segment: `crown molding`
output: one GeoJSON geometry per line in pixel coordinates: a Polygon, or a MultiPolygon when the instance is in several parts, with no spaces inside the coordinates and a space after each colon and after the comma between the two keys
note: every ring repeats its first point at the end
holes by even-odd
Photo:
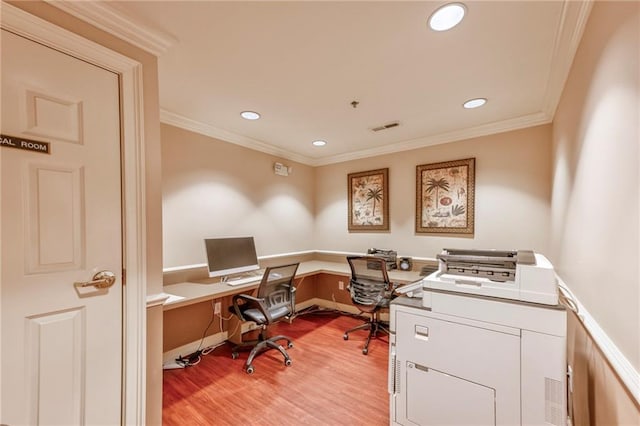
{"type": "Polygon", "coordinates": [[[366,158],[375,156],[384,155],[447,143],[459,141],[531,127],[550,123],[553,119],[542,111],[537,113],[501,121],[426,137],[418,138],[400,142],[376,148],[369,149],[318,159],[313,162],[312,166],[320,166],[366,158]]]}
{"type": "Polygon", "coordinates": [[[180,115],[163,109],[160,109],[160,122],[217,139],[255,150],[281,158],[308,165],[313,165],[313,159],[308,157],[296,154],[256,139],[251,138],[209,125],[180,115]]]}
{"type": "Polygon", "coordinates": [[[572,1],[568,0],[563,2],[563,6],[560,21],[556,35],[545,95],[544,100],[543,109],[548,116],[553,117],[558,105],[576,53],[583,35],[594,1],[593,0],[577,1],[572,1]]]}
{"type": "Polygon", "coordinates": [[[441,144],[470,139],[493,134],[546,124],[552,121],[552,117],[542,112],[474,127],[422,138],[418,138],[376,148],[368,149],[316,159],[294,154],[275,147],[267,143],[237,134],[161,109],[160,114],[160,121],[165,124],[171,125],[179,128],[258,151],[314,167],[321,166],[410,150],[441,144]]]}
{"type": "Polygon", "coordinates": [[[169,34],[160,30],[136,21],[117,10],[115,6],[105,1],[98,0],[94,1],[77,1],[43,0],[49,4],[65,12],[140,48],[158,57],[169,49],[168,48],[177,43],[177,39],[169,34]]]}

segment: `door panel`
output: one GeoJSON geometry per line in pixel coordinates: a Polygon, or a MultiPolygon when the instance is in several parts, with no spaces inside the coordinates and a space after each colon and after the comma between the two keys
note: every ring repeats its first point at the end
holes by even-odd
{"type": "Polygon", "coordinates": [[[15,425],[28,424],[119,424],[121,417],[122,363],[122,251],[119,82],[118,75],[6,31],[2,29],[2,113],[1,134],[51,143],[49,154],[3,147],[0,154],[2,251],[1,286],[2,344],[1,348],[2,392],[0,423],[15,425]],[[76,283],[89,281],[102,269],[116,273],[116,283],[109,288],[83,287],[76,283]]]}
{"type": "Polygon", "coordinates": [[[84,215],[82,209],[84,202],[81,190],[84,185],[82,169],[44,164],[29,163],[27,173],[24,197],[26,201],[25,212],[26,227],[25,231],[27,263],[25,274],[48,273],[66,270],[76,270],[83,267],[83,243],[85,236],[82,221],[84,215]]]}
{"type": "Polygon", "coordinates": [[[478,384],[413,363],[407,361],[406,365],[407,401],[407,420],[414,424],[424,426],[437,426],[450,425],[454,426],[469,425],[495,425],[495,390],[478,384]]]}
{"type": "Polygon", "coordinates": [[[31,419],[30,424],[84,424],[81,409],[84,405],[83,396],[83,379],[81,374],[84,368],[77,368],[86,364],[86,341],[83,330],[86,323],[84,308],[60,312],[53,312],[35,317],[27,318],[27,326],[26,353],[31,355],[25,367],[27,375],[32,380],[27,385],[27,394],[30,398],[28,418],[31,419]],[[56,346],[65,348],[55,351],[56,346]],[[41,356],[43,351],[47,351],[46,356],[41,356]],[[40,405],[39,401],[49,401],[40,405]]]}

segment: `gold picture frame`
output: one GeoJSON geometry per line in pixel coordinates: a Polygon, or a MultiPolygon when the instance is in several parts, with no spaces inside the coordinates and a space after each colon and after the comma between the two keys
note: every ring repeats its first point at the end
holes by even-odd
{"type": "Polygon", "coordinates": [[[348,230],[356,232],[385,231],[389,231],[389,205],[388,168],[348,174],[348,230]]]}
{"type": "Polygon", "coordinates": [[[416,233],[474,234],[475,198],[475,158],[466,159],[416,166],[416,233]]]}

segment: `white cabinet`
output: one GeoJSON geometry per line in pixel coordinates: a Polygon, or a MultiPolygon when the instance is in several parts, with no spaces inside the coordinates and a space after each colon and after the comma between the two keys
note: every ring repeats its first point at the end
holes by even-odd
{"type": "MultiPolygon", "coordinates": [[[[439,312],[422,307],[416,299],[397,299],[391,306],[390,369],[389,387],[391,402],[390,416],[392,425],[498,425],[541,424],[564,425],[565,411],[564,381],[565,363],[565,310],[538,308],[530,303],[522,305],[524,315],[554,316],[551,322],[558,321],[557,329],[547,328],[544,332],[553,331],[555,335],[524,329],[513,315],[514,306],[508,306],[504,312],[510,316],[503,321],[498,320],[502,304],[511,302],[482,300],[458,295],[460,303],[477,302],[489,309],[489,321],[482,321],[482,308],[475,307],[475,314],[470,314],[471,318],[439,312]]],[[[534,322],[525,317],[527,327],[534,322]]]]}

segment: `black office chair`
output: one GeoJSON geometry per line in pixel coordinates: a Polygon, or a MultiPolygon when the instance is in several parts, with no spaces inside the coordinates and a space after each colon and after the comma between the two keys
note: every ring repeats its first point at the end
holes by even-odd
{"type": "Polygon", "coordinates": [[[366,323],[350,329],[343,334],[344,341],[349,339],[349,333],[359,330],[370,330],[362,352],[364,356],[368,354],[368,347],[372,337],[377,337],[379,331],[389,334],[388,323],[380,320],[380,310],[387,307],[394,296],[394,291],[397,285],[391,283],[388,277],[385,260],[379,257],[367,256],[348,256],[347,260],[352,272],[349,288],[352,302],[361,312],[370,315],[366,323]]]}
{"type": "Polygon", "coordinates": [[[245,342],[235,346],[232,350],[232,359],[237,359],[241,350],[251,350],[244,367],[248,374],[255,372],[252,363],[255,357],[266,350],[277,349],[283,356],[285,365],[290,366],[292,362],[286,350],[276,342],[283,340],[287,342],[287,347],[292,349],[293,343],[289,337],[282,335],[267,337],[267,327],[271,324],[292,316],[295,311],[295,294],[294,279],[299,263],[285,265],[266,268],[264,275],[258,289],[257,297],[244,294],[238,294],[233,297],[233,313],[238,316],[241,321],[253,321],[262,328],[257,340],[245,342]]]}

